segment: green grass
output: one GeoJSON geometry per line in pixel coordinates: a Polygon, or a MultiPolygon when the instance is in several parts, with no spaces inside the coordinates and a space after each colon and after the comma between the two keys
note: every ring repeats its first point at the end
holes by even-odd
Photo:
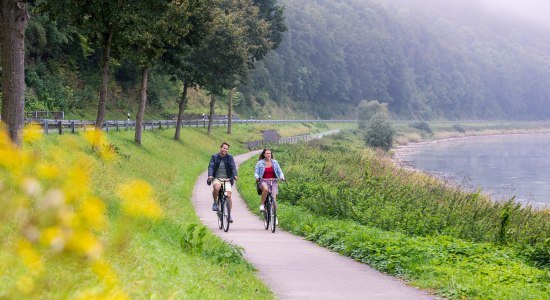
{"type": "MultiPolygon", "coordinates": [[[[227,135],[225,127],[214,127],[212,136],[207,136],[204,128],[183,128],[181,143],[171,139],[175,130],[144,131],[142,148],[133,144],[133,131],[108,133],[108,139],[118,154],[114,161],[106,162],[93,155],[83,137],[79,135],[50,135],[35,144],[24,146],[47,160],[59,156],[67,166],[80,154],[92,159],[92,191],[106,203],[109,222],[101,237],[106,246],[105,255],[119,278],[122,290],[132,298],[150,298],[165,299],[169,298],[202,299],[206,298],[269,299],[273,298],[271,291],[257,278],[253,269],[242,257],[242,249],[224,242],[201,226],[191,202],[192,190],[198,175],[206,170],[211,154],[216,153],[222,141],[231,143],[230,154],[245,153],[242,142],[260,138],[260,129],[274,129],[266,125],[235,125],[233,135],[227,135]],[[154,195],[164,211],[164,217],[159,221],[136,220],[128,223],[121,216],[119,200],[115,191],[118,185],[131,179],[140,179],[149,183],[154,189],[154,195]]],[[[70,298],[77,297],[82,291],[98,289],[103,285],[89,269],[85,260],[65,255],[50,255],[46,264],[46,273],[37,280],[33,294],[23,295],[15,287],[17,281],[26,271],[25,267],[17,263],[18,259],[12,251],[16,234],[8,221],[3,223],[0,229],[2,244],[0,256],[0,298],[13,298],[28,297],[44,299],[70,298]]],[[[316,130],[324,131],[324,127],[309,127],[302,124],[275,126],[279,133],[284,136],[316,130]]]]}
{"type": "MultiPolygon", "coordinates": [[[[550,223],[548,211],[535,211],[510,204],[496,204],[476,194],[465,193],[448,187],[432,178],[415,176],[391,166],[387,159],[370,151],[357,152],[349,150],[355,139],[345,134],[333,138],[331,142],[316,142],[308,146],[290,147],[282,146],[273,150],[285,173],[289,183],[280,187],[279,219],[281,227],[330,249],[370,265],[382,271],[405,279],[415,286],[433,290],[438,294],[451,298],[498,299],[548,299],[550,283],[550,272],[548,268],[550,223]]],[[[251,159],[241,167],[240,192],[254,212],[258,202],[252,178],[255,159],[251,159]]]]}

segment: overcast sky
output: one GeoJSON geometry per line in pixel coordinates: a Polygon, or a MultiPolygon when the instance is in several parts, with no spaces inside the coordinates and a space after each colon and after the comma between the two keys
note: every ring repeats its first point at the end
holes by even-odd
{"type": "Polygon", "coordinates": [[[522,16],[530,19],[539,23],[542,23],[547,26],[550,26],[550,0],[478,0],[487,6],[493,9],[498,10],[502,10],[522,16]]]}

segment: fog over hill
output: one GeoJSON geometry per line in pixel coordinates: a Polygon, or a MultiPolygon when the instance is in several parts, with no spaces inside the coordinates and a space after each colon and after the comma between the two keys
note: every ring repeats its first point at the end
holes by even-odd
{"type": "Polygon", "coordinates": [[[393,115],[398,118],[451,119],[550,119],[550,44],[550,22],[544,18],[544,12],[549,11],[550,5],[540,1],[452,0],[345,0],[317,1],[283,0],[288,29],[282,45],[264,61],[257,64],[248,86],[243,90],[250,103],[263,103],[267,100],[307,110],[312,114],[328,117],[339,115],[353,115],[353,109],[362,99],[374,99],[387,103],[393,115]]]}
{"type": "Polygon", "coordinates": [[[481,4],[484,8],[491,10],[496,14],[507,14],[521,18],[547,28],[550,29],[550,1],[544,0],[482,0],[477,4],[481,4]]]}

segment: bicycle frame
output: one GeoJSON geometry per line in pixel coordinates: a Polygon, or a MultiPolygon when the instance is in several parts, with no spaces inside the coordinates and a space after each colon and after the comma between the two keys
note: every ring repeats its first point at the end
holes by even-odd
{"type": "Polygon", "coordinates": [[[230,219],[230,212],[231,210],[229,206],[229,200],[226,194],[226,190],[225,186],[231,179],[222,179],[216,178],[221,184],[217,199],[218,207],[217,215],[218,217],[218,224],[219,228],[224,230],[226,233],[229,229],[230,219]]]}
{"type": "Polygon", "coordinates": [[[264,220],[264,226],[266,230],[271,229],[272,233],[274,233],[276,229],[277,211],[276,213],[277,207],[276,201],[272,194],[272,188],[273,182],[280,180],[276,178],[274,179],[261,179],[260,183],[265,182],[268,187],[268,193],[266,197],[265,204],[265,211],[263,212],[264,220]]]}

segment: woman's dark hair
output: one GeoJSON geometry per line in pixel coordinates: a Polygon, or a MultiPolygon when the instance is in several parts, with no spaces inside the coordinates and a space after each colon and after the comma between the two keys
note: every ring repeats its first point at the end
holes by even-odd
{"type": "Polygon", "coordinates": [[[274,158],[273,153],[273,151],[272,150],[268,148],[264,148],[261,154],[260,155],[259,160],[265,159],[265,153],[266,151],[270,151],[272,155],[271,159],[272,158],[273,159],[274,158]]]}

